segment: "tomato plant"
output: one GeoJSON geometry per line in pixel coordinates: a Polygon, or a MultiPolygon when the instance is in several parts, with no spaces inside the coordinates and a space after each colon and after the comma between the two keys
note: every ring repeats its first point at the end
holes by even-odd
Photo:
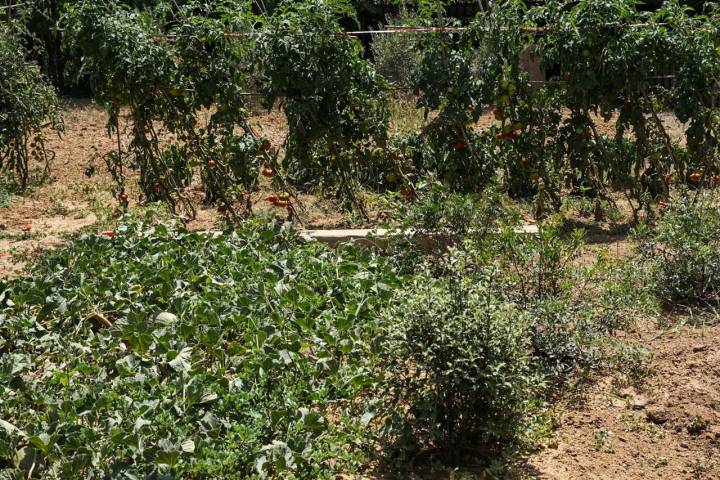
{"type": "Polygon", "coordinates": [[[32,162],[37,162],[47,176],[49,169],[49,163],[55,155],[46,146],[47,126],[56,131],[63,129],[59,105],[55,90],[41,74],[38,67],[25,59],[26,54],[11,24],[1,24],[0,29],[0,174],[11,176],[21,189],[25,189],[28,183],[32,162]]]}
{"type": "Polygon", "coordinates": [[[371,64],[363,58],[361,45],[356,39],[343,34],[339,22],[340,17],[354,14],[346,3],[321,0],[310,0],[301,2],[283,2],[269,21],[269,31],[260,40],[261,61],[266,80],[264,84],[265,104],[270,107],[281,98],[289,129],[285,145],[284,166],[296,183],[311,183],[324,189],[339,187],[341,194],[366,216],[365,209],[356,192],[364,165],[361,160],[366,151],[376,145],[383,145],[387,137],[388,114],[383,89],[384,83],[376,74],[371,64]]]}
{"type": "Polygon", "coordinates": [[[194,206],[183,193],[199,168],[208,203],[220,202],[232,219],[238,220],[238,207],[249,210],[249,195],[256,186],[260,163],[272,161],[265,147],[266,140],[257,136],[248,125],[248,113],[242,93],[249,65],[248,43],[236,41],[224,33],[228,31],[247,31],[253,24],[249,3],[229,1],[211,5],[191,2],[174,10],[160,10],[150,23],[137,12],[106,4],[86,5],[72,10],[72,42],[84,50],[86,67],[90,72],[95,95],[106,107],[110,116],[108,131],[118,137],[118,149],[107,156],[108,165],[118,184],[118,195],[124,195],[126,168],[138,168],[140,175],[140,187],[148,200],[166,200],[175,211],[178,207],[188,216],[194,215],[194,206]],[[124,105],[130,110],[133,126],[131,142],[125,150],[120,139],[119,114],[124,105]],[[160,140],[160,128],[176,135],[177,142],[167,146],[160,140]],[[214,107],[205,125],[200,122],[202,111],[214,107]]]}
{"type": "Polygon", "coordinates": [[[355,18],[349,2],[322,0],[281,3],[269,18],[254,17],[249,2],[228,0],[210,6],[197,2],[159,8],[150,16],[106,4],[75,7],[70,37],[84,50],[97,97],[109,109],[111,131],[116,134],[120,108],[129,107],[134,128],[130,145],[107,156],[109,168],[118,181],[118,199],[124,195],[125,169],[138,167],[144,196],[193,209],[182,193],[196,177],[202,178],[208,203],[217,202],[237,221],[236,208],[244,203],[249,214],[249,193],[256,189],[259,174],[271,179],[277,190],[289,190],[288,180],[296,186],[331,189],[367,216],[358,187],[403,189],[414,199],[412,181],[432,173],[458,192],[475,193],[498,181],[512,197],[535,197],[538,217],[560,208],[563,195],[583,195],[594,200],[596,217],[604,218],[604,205],[612,205],[615,193],[625,193],[636,215],[669,197],[672,180],[683,179],[699,189],[714,185],[711,179],[720,172],[717,160],[720,119],[715,107],[720,15],[713,9],[704,17],[690,15],[674,1],[653,12],[639,12],[631,0],[552,2],[528,10],[523,2],[490,3],[488,10],[465,26],[444,16],[443,2],[426,1],[419,4],[417,24],[445,27],[416,38],[419,65],[412,67],[417,106],[433,118],[424,130],[389,140],[385,81],[377,76],[359,41],[344,34],[341,27],[355,18]],[[283,154],[251,130],[242,93],[250,74],[260,73],[266,107],[281,107],[289,123],[283,154]],[[527,56],[537,57],[550,73],[549,81],[538,86],[521,66],[527,56]],[[665,120],[670,113],[688,124],[684,141],[670,136],[665,120]],[[475,124],[489,110],[496,122],[480,133],[475,124]],[[174,133],[178,141],[169,146],[161,143],[158,128],[174,133]],[[200,113],[211,108],[210,121],[200,124],[200,113]],[[704,174],[699,181],[691,180],[694,172],[704,174]],[[600,119],[611,127],[598,128],[600,119]]]}

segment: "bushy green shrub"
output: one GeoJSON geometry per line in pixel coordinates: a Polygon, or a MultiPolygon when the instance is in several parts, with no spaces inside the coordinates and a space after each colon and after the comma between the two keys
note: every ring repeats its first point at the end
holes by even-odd
{"type": "MultiPolygon", "coordinates": [[[[403,88],[410,87],[419,67],[421,57],[418,47],[418,35],[410,33],[405,34],[377,34],[373,36],[371,47],[376,71],[386,80],[395,86],[403,88]]],[[[410,25],[416,22],[416,18],[404,12],[396,16],[387,16],[386,21],[387,25],[393,26],[402,25],[410,25]]],[[[380,29],[384,29],[388,27],[381,24],[380,29]]]]}
{"type": "Polygon", "coordinates": [[[641,255],[648,262],[654,282],[655,291],[660,300],[667,306],[716,305],[720,302],[720,206],[711,196],[701,195],[679,195],[671,203],[653,230],[647,232],[641,248],[641,255]]]}
{"type": "Polygon", "coordinates": [[[29,181],[31,161],[40,163],[45,173],[49,171],[49,164],[55,153],[47,149],[45,141],[46,135],[44,128],[48,126],[59,131],[62,126],[58,100],[55,90],[42,75],[38,66],[25,60],[25,52],[10,25],[4,24],[0,26],[0,175],[12,176],[14,181],[23,190],[29,181]]]}
{"type": "Polygon", "coordinates": [[[488,459],[515,445],[527,425],[527,413],[530,402],[540,383],[530,364],[531,354],[528,333],[528,320],[521,310],[497,297],[487,284],[455,272],[445,279],[424,278],[397,296],[396,300],[385,313],[388,329],[382,351],[387,371],[387,393],[392,397],[389,405],[398,405],[394,414],[386,424],[386,439],[392,444],[389,448],[402,455],[429,448],[434,449],[445,462],[456,463],[470,457],[488,459]]]}
{"type": "Polygon", "coordinates": [[[519,219],[519,214],[503,202],[503,197],[497,191],[490,189],[481,194],[458,194],[441,182],[432,174],[415,185],[417,201],[400,203],[396,210],[396,219],[415,233],[446,234],[461,242],[466,235],[483,237],[504,225],[519,219]]]}
{"type": "Polygon", "coordinates": [[[569,234],[563,232],[560,224],[553,222],[538,223],[538,234],[528,234],[519,228],[519,223],[507,223],[496,235],[485,238],[475,248],[493,269],[498,288],[511,300],[524,305],[530,305],[549,298],[557,298],[566,294],[573,269],[573,262],[582,251],[584,234],[583,230],[575,230],[569,234]]]}

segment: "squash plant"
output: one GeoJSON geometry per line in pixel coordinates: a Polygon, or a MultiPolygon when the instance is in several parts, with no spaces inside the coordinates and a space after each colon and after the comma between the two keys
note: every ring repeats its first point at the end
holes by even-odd
{"type": "Polygon", "coordinates": [[[215,235],[186,231],[176,225],[126,219],[110,236],[89,235],[39,261],[32,276],[0,286],[0,478],[167,478],[260,479],[269,478],[328,479],[356,471],[367,459],[360,440],[369,436],[361,395],[381,380],[373,368],[377,361],[378,313],[403,285],[388,261],[364,249],[345,246],[335,250],[315,242],[307,243],[280,225],[262,226],[248,222],[239,229],[215,235]]]}

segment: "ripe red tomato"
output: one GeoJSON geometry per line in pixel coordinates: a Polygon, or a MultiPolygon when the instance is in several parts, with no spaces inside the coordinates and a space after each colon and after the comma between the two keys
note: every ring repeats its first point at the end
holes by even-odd
{"type": "Polygon", "coordinates": [[[694,172],[690,175],[690,179],[694,182],[699,182],[702,178],[703,174],[700,172],[694,172]]]}
{"type": "Polygon", "coordinates": [[[458,139],[453,143],[453,147],[455,151],[460,151],[465,150],[467,146],[465,141],[461,139],[458,139]]]}
{"type": "Polygon", "coordinates": [[[109,238],[113,238],[117,235],[115,231],[104,231],[100,234],[102,235],[109,238]]]}
{"type": "Polygon", "coordinates": [[[31,229],[31,225],[29,224],[25,224],[21,226],[20,229],[23,232],[29,232],[31,229]]]}
{"type": "Polygon", "coordinates": [[[128,198],[129,198],[127,194],[125,193],[123,193],[118,196],[120,197],[118,197],[121,202],[128,202],[128,198]]]}
{"type": "Polygon", "coordinates": [[[268,178],[272,178],[274,176],[274,172],[273,171],[269,166],[266,165],[262,167],[261,172],[262,175],[268,178]]]}
{"type": "Polygon", "coordinates": [[[159,191],[161,188],[161,184],[159,182],[155,182],[153,185],[153,187],[154,189],[159,191]]]}
{"type": "Polygon", "coordinates": [[[714,175],[713,177],[713,181],[716,183],[720,184],[720,175],[714,175]]]}
{"type": "Polygon", "coordinates": [[[208,166],[212,168],[216,166],[216,161],[211,159],[211,160],[208,161],[208,166]]]}

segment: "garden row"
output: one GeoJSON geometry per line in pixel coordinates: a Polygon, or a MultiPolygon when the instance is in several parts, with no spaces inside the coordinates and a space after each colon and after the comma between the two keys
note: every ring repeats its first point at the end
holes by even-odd
{"type": "MultiPolygon", "coordinates": [[[[345,1],[310,0],[284,3],[269,17],[256,17],[244,2],[190,3],[141,13],[108,1],[69,5],[64,25],[66,46],[83,52],[81,74],[89,76],[96,100],[107,108],[109,133],[118,137],[118,149],[105,155],[121,206],[128,206],[126,187],[129,170],[137,171],[144,199],[165,201],[177,212],[192,217],[194,208],[183,192],[191,182],[201,180],[207,200],[234,222],[250,213],[249,193],[257,189],[260,175],[270,177],[278,194],[269,200],[295,216],[302,209],[292,198],[296,189],[316,188],[336,194],[361,213],[366,211],[358,189],[391,190],[412,201],[417,195],[415,183],[428,176],[438,177],[452,191],[475,194],[494,184],[515,197],[535,198],[535,213],[540,217],[560,208],[564,194],[579,194],[594,199],[598,218],[617,191],[626,195],[636,215],[667,199],[674,183],[686,183],[697,189],[719,184],[717,82],[720,66],[720,15],[713,9],[705,16],[692,15],[673,0],[654,12],[638,12],[630,0],[547,2],[541,7],[526,10],[522,2],[497,3],[462,29],[418,35],[375,36],[375,60],[378,65],[408,61],[407,76],[421,110],[438,113],[423,131],[399,135],[388,134],[387,80],[377,73],[357,39],[343,34],[340,24],[353,14],[345,1]],[[268,108],[279,103],[287,118],[288,133],[283,145],[272,145],[249,126],[245,92],[259,89],[268,108]],[[554,75],[541,86],[531,82],[520,66],[521,55],[529,51],[554,75]],[[668,112],[687,125],[683,140],[672,139],[661,119],[668,112]],[[120,137],[118,118],[123,107],[129,111],[133,126],[131,140],[126,146],[120,137]],[[498,123],[480,132],[473,124],[490,109],[498,123]],[[602,135],[595,125],[600,120],[614,122],[615,135],[602,135]],[[178,140],[169,144],[158,138],[160,128],[173,133],[178,140]],[[657,78],[670,72],[674,79],[669,86],[657,78]],[[208,108],[212,113],[208,122],[199,121],[208,108]],[[393,53],[407,57],[382,58],[393,53]]],[[[16,69],[2,69],[2,97],[9,113],[1,119],[0,169],[15,172],[21,184],[26,181],[28,157],[47,158],[41,135],[28,145],[27,139],[41,132],[48,118],[56,119],[53,101],[36,70],[18,62],[18,47],[5,27],[1,56],[16,69]],[[26,79],[21,89],[16,78],[26,79]],[[21,77],[8,72],[23,70],[21,77]]],[[[438,14],[438,8],[425,8],[412,22],[419,25],[459,26],[438,14]]]]}

